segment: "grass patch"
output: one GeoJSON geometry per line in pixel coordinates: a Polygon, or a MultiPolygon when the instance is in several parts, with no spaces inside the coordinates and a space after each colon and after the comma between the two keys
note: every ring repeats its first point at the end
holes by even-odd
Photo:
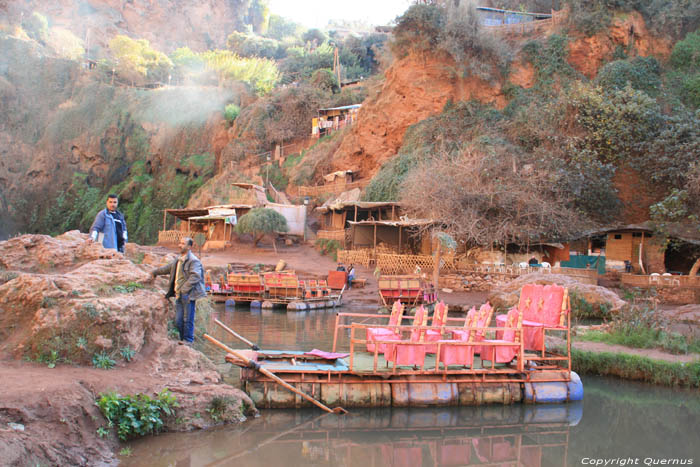
{"type": "Polygon", "coordinates": [[[645,357],[618,353],[581,351],[573,348],[571,352],[573,369],[580,374],[608,375],[620,377],[626,379],[637,380],[665,386],[681,386],[700,387],[700,360],[690,363],[670,362],[655,360],[645,357]]]}
{"type": "Polygon", "coordinates": [[[660,348],[670,353],[677,354],[700,353],[700,339],[691,339],[677,333],[670,333],[663,331],[646,328],[642,328],[629,333],[626,333],[619,330],[614,330],[609,333],[598,331],[589,331],[577,337],[578,340],[620,345],[635,348],[660,348]]]}

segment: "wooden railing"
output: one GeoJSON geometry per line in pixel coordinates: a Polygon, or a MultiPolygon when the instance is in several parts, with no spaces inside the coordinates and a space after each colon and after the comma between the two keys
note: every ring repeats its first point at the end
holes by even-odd
{"type": "Polygon", "coordinates": [[[626,286],[637,287],[683,287],[700,288],[700,276],[674,275],[669,276],[659,275],[647,275],[621,274],[621,283],[626,286]]]}
{"type": "Polygon", "coordinates": [[[158,244],[178,244],[180,240],[184,237],[188,237],[192,238],[193,232],[182,231],[176,230],[166,230],[158,232],[158,244]]]}
{"type": "Polygon", "coordinates": [[[556,25],[562,24],[568,17],[568,13],[564,10],[556,12],[552,10],[552,17],[547,19],[530,21],[511,24],[505,24],[489,26],[483,26],[485,30],[498,33],[511,34],[524,34],[534,32],[550,31],[556,25]]]}

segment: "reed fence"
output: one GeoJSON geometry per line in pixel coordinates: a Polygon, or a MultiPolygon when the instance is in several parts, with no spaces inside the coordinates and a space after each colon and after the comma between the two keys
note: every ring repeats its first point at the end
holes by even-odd
{"type": "Polygon", "coordinates": [[[158,232],[158,244],[178,244],[181,239],[185,237],[191,237],[195,234],[192,232],[176,230],[163,230],[158,232]]]}

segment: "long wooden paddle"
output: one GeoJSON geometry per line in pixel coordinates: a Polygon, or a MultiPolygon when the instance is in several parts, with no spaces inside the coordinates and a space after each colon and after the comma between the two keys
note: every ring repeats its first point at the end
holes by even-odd
{"type": "Polygon", "coordinates": [[[230,334],[237,338],[251,347],[251,349],[256,351],[261,349],[257,346],[257,345],[240,335],[228,327],[219,320],[215,318],[214,322],[220,326],[226,331],[230,334]]]}
{"type": "Polygon", "coordinates": [[[204,334],[204,338],[213,344],[231,354],[246,363],[249,367],[254,368],[261,373],[291,391],[299,395],[320,408],[330,413],[341,414],[349,413],[344,408],[338,407],[331,409],[325,405],[291,385],[270,371],[263,367],[262,367],[256,362],[248,358],[244,355],[230,348],[207,334],[204,334]]]}

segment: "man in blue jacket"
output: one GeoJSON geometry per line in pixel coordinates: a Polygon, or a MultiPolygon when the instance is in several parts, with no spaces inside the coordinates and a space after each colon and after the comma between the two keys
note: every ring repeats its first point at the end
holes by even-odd
{"type": "Polygon", "coordinates": [[[170,274],[169,287],[165,298],[176,297],[176,326],[179,332],[180,344],[192,345],[194,338],[194,327],[196,304],[196,300],[206,296],[203,267],[200,261],[191,251],[193,240],[186,236],[179,241],[180,257],[162,267],[156,269],[151,272],[152,279],[159,275],[170,274]]]}
{"type": "Polygon", "coordinates": [[[123,214],[117,210],[118,202],[118,198],[116,194],[109,194],[106,203],[106,208],[98,213],[90,229],[90,238],[94,241],[98,241],[102,244],[104,248],[111,248],[123,253],[125,245],[128,239],[126,223],[123,214]]]}

